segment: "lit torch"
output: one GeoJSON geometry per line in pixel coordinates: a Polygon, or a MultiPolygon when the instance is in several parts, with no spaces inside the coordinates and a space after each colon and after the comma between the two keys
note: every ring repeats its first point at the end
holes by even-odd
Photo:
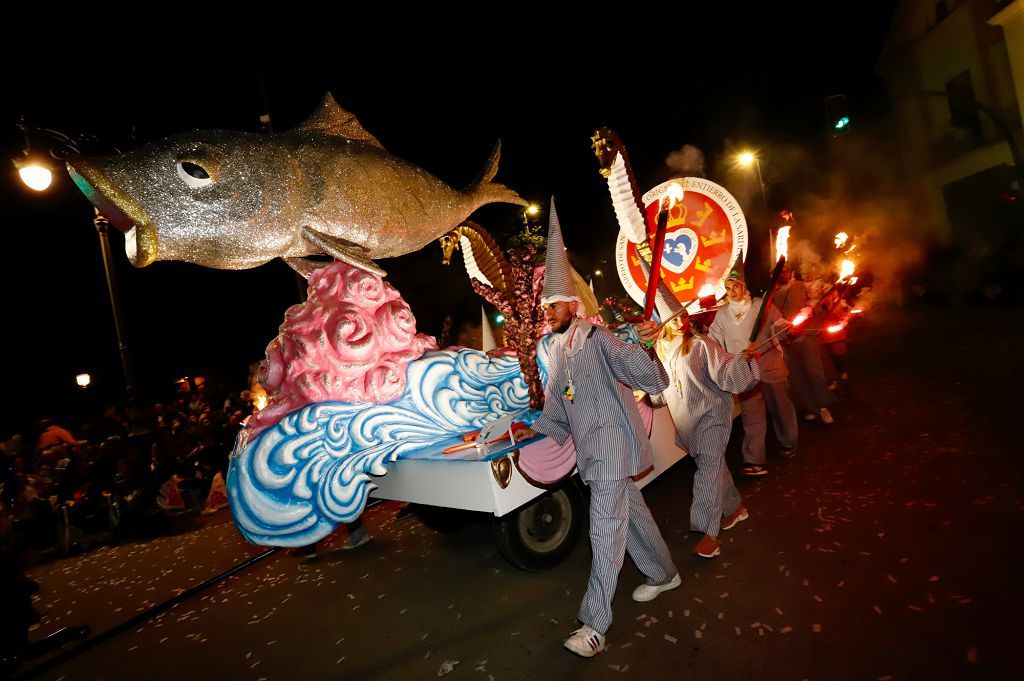
{"type": "Polygon", "coordinates": [[[682,201],[684,197],[684,191],[680,185],[673,183],[668,188],[665,196],[663,197],[657,219],[654,245],[652,251],[652,265],[645,299],[644,312],[644,320],[651,320],[654,311],[656,295],[661,277],[661,267],[668,219],[671,208],[678,202],[682,201]]]}
{"type": "Polygon", "coordinates": [[[839,277],[836,283],[842,283],[853,275],[855,271],[855,263],[851,260],[845,259],[841,261],[839,277]]]}
{"type": "Polygon", "coordinates": [[[840,250],[844,248],[849,238],[846,232],[840,232],[835,235],[834,241],[836,249],[840,250]]]}
{"type": "Polygon", "coordinates": [[[794,327],[798,327],[802,325],[811,315],[812,310],[808,307],[804,307],[806,308],[801,309],[791,322],[794,327]]]}
{"type": "MultiPolygon", "coordinates": [[[[788,253],[788,241],[791,229],[791,225],[786,225],[779,228],[775,241],[775,248],[777,260],[771,274],[768,287],[763,297],[763,301],[757,315],[748,340],[753,343],[762,329],[766,317],[765,312],[770,308],[781,273],[786,264],[788,253]]],[[[792,214],[784,211],[784,217],[791,220],[792,214]]]]}
{"type": "Polygon", "coordinates": [[[788,256],[788,241],[790,234],[791,226],[788,225],[780,227],[776,235],[775,242],[776,261],[787,258],[788,256]]]}

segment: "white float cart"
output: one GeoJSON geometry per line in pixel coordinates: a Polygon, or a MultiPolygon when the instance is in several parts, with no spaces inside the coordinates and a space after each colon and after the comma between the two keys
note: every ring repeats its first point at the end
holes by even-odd
{"type": "MultiPolygon", "coordinates": [[[[377,487],[370,495],[375,498],[409,502],[425,506],[424,520],[431,526],[438,525],[429,520],[430,507],[482,512],[494,515],[493,532],[498,549],[508,561],[519,568],[530,570],[553,566],[567,556],[588,521],[585,488],[575,471],[557,486],[538,486],[525,478],[516,464],[519,449],[528,445],[533,440],[509,445],[483,454],[474,449],[447,455],[441,451],[453,442],[439,443],[437,448],[417,453],[390,464],[387,475],[372,478],[377,487]]],[[[675,428],[667,408],[654,409],[650,436],[654,453],[654,467],[636,479],[641,488],[688,454],[675,443],[675,428]]]]}

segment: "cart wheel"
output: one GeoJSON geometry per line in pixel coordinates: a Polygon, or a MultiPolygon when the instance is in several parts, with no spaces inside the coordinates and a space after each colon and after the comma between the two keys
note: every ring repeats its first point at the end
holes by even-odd
{"type": "Polygon", "coordinates": [[[572,479],[558,489],[542,496],[527,506],[494,521],[493,532],[495,542],[501,554],[514,566],[529,571],[550,567],[559,563],[572,551],[583,529],[587,512],[583,494],[577,481],[572,479]]]}

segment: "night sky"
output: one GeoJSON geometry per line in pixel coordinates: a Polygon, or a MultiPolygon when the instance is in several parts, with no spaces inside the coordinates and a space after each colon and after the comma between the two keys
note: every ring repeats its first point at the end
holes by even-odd
{"type": "MultiPolygon", "coordinates": [[[[26,30],[13,47],[48,44],[48,65],[7,74],[2,109],[3,151],[14,158],[24,145],[15,125],[23,114],[30,126],[92,132],[109,145],[134,137],[138,144],[187,129],[257,129],[266,105],[277,131],[289,130],[311,114],[328,89],[392,153],[421,166],[456,188],[469,184],[479,173],[496,139],[504,144],[498,180],[543,206],[554,193],[572,261],[585,276],[602,266],[613,278],[595,282],[600,295],[621,293],[610,266],[617,227],[589,140],[596,127],[614,128],[626,144],[643,190],[670,176],[664,158],[687,143],[698,146],[707,158],[707,175],[740,198],[752,227],[764,211],[750,177],[722,171],[728,153],[743,146],[800,145],[818,149],[831,143],[825,127],[825,96],[847,94],[855,125],[867,125],[885,111],[884,89],[874,70],[896,3],[876,2],[849,9],[818,2],[765,5],[724,13],[621,16],[591,12],[556,18],[524,11],[466,25],[420,11],[396,28],[381,19],[305,16],[303,26],[268,15],[262,30],[225,29],[200,21],[164,36],[128,31],[99,35],[90,24],[49,33],[26,30]]],[[[5,265],[2,269],[5,376],[3,430],[73,405],[75,373],[90,371],[98,393],[115,393],[122,380],[91,206],[64,175],[43,195],[23,188],[10,164],[0,188],[6,220],[5,265]]],[[[211,374],[242,387],[249,364],[260,360],[288,305],[298,302],[297,282],[289,267],[277,261],[249,271],[211,271],[190,264],[161,262],[137,271],[124,258],[123,239],[115,233],[113,243],[129,343],[145,392],[156,396],[180,375],[211,374]]],[[[459,321],[478,319],[479,300],[471,290],[459,255],[445,269],[436,243],[418,253],[382,263],[417,315],[420,330],[437,336],[448,311],[459,321]]],[[[502,239],[514,232],[521,215],[516,207],[498,205],[479,210],[475,218],[502,239]]],[[[774,202],[783,202],[791,188],[781,181],[772,187],[774,202]]]]}

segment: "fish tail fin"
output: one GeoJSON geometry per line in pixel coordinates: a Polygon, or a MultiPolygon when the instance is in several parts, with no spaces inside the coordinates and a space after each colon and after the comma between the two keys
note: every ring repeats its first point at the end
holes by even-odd
{"type": "Polygon", "coordinates": [[[479,178],[467,188],[466,193],[470,194],[475,200],[475,208],[491,203],[509,203],[526,206],[528,202],[523,199],[514,191],[499,183],[492,182],[497,172],[500,158],[501,142],[498,140],[479,178]]]}

